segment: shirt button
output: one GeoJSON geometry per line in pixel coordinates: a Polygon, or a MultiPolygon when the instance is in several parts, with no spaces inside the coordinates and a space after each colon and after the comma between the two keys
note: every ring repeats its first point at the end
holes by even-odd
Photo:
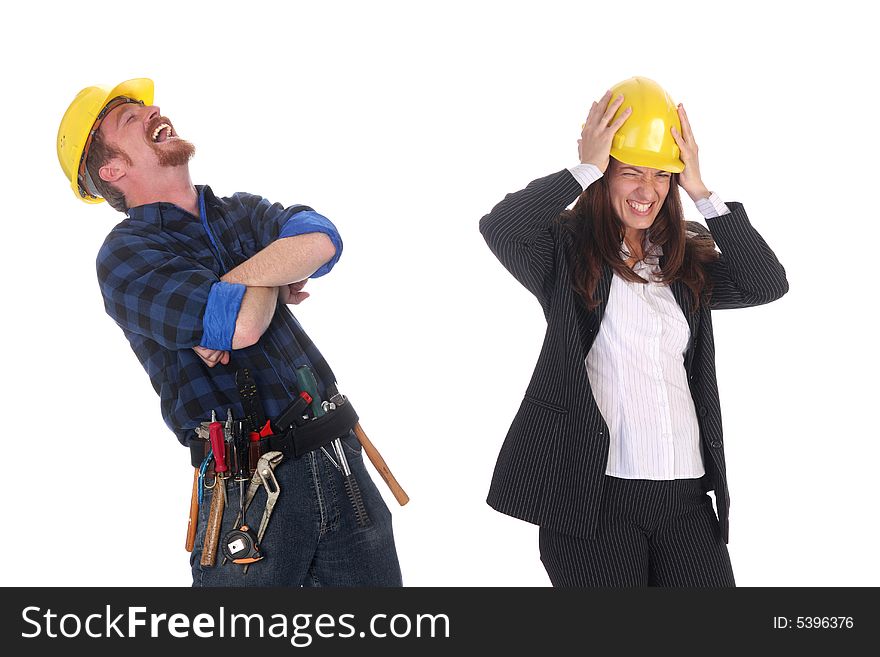
{"type": "Polygon", "coordinates": [[[722,444],[721,440],[715,439],[714,439],[710,441],[710,446],[715,449],[718,449],[722,447],[722,444]]]}
{"type": "Polygon", "coordinates": [[[705,417],[706,416],[708,412],[705,406],[700,406],[698,410],[698,412],[701,417],[705,417]]]}

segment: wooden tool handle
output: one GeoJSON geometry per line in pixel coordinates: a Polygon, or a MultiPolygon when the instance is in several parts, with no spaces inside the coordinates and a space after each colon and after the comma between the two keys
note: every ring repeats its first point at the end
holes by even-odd
{"type": "Polygon", "coordinates": [[[356,423],[353,429],[364,450],[367,454],[371,462],[388,486],[398,503],[402,506],[408,503],[409,497],[398,483],[380,454],[365,434],[359,423],[356,423]]]}
{"type": "Polygon", "coordinates": [[[187,552],[192,552],[194,545],[197,528],[199,507],[198,498],[199,476],[199,470],[197,467],[194,471],[194,475],[188,526],[186,537],[186,543],[185,547],[187,552]]]}
{"type": "Polygon", "coordinates": [[[212,498],[206,530],[206,534],[200,562],[204,566],[214,566],[216,562],[216,555],[226,498],[225,492],[225,482],[221,479],[217,477],[212,498]]]}

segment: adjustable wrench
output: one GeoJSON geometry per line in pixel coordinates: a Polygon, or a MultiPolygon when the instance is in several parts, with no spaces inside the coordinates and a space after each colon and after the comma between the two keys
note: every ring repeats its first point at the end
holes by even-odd
{"type": "MultiPolygon", "coordinates": [[[[278,451],[271,451],[264,454],[260,457],[244,498],[243,507],[233,524],[237,529],[244,522],[244,518],[258,490],[263,484],[264,479],[275,481],[273,469],[280,463],[283,458],[282,452],[278,451]]],[[[258,536],[257,543],[258,545],[265,530],[261,522],[261,532],[258,536]]],[[[223,563],[225,564],[227,560],[225,556],[223,563]]],[[[267,487],[267,494],[271,493],[267,487]]],[[[277,491],[274,498],[277,499],[277,491]]],[[[271,504],[274,506],[274,499],[271,504]]]]}
{"type": "MultiPolygon", "coordinates": [[[[253,500],[254,497],[263,483],[263,477],[270,477],[269,473],[274,470],[284,457],[281,451],[271,451],[265,453],[259,460],[255,471],[251,479],[245,496],[244,505],[244,512],[246,513],[253,500]]],[[[236,520],[236,525],[243,521],[243,517],[239,516],[236,520]]],[[[274,473],[271,475],[274,480],[274,473]]]]}
{"type": "MultiPolygon", "coordinates": [[[[280,494],[281,489],[275,476],[273,466],[262,467],[265,456],[260,459],[255,476],[259,476],[260,482],[266,491],[267,497],[266,504],[257,535],[257,545],[261,543],[269,523],[276,502],[280,494]]],[[[249,564],[244,564],[243,574],[247,575],[249,564]]],[[[248,500],[249,504],[252,498],[248,500]]]]}

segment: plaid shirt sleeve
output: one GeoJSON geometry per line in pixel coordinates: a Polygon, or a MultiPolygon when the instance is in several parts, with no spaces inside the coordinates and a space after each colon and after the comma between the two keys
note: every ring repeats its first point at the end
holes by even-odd
{"type": "Polygon", "coordinates": [[[106,311],[123,329],[151,339],[167,349],[176,350],[187,349],[199,345],[216,349],[230,349],[235,322],[246,286],[220,282],[218,275],[190,258],[169,251],[135,235],[111,234],[102,246],[97,259],[97,273],[106,311]]]}
{"type": "Polygon", "coordinates": [[[257,250],[264,248],[275,240],[309,233],[320,232],[327,235],[335,247],[335,254],[332,259],[320,267],[310,278],[315,278],[328,274],[341,256],[343,245],[338,231],[331,221],[308,206],[298,205],[285,207],[279,203],[272,203],[261,197],[244,193],[236,193],[232,199],[246,208],[251,222],[251,227],[257,242],[257,250]]]}

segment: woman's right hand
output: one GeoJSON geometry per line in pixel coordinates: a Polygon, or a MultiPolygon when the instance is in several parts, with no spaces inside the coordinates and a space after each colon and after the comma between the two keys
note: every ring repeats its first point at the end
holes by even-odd
{"type": "Polygon", "coordinates": [[[578,149],[581,164],[595,164],[604,174],[609,164],[611,147],[614,134],[618,131],[632,112],[631,108],[626,108],[614,123],[608,124],[624,100],[621,94],[609,105],[612,91],[608,90],[599,102],[593,102],[586,121],[583,126],[581,137],[578,141],[578,149]]]}

